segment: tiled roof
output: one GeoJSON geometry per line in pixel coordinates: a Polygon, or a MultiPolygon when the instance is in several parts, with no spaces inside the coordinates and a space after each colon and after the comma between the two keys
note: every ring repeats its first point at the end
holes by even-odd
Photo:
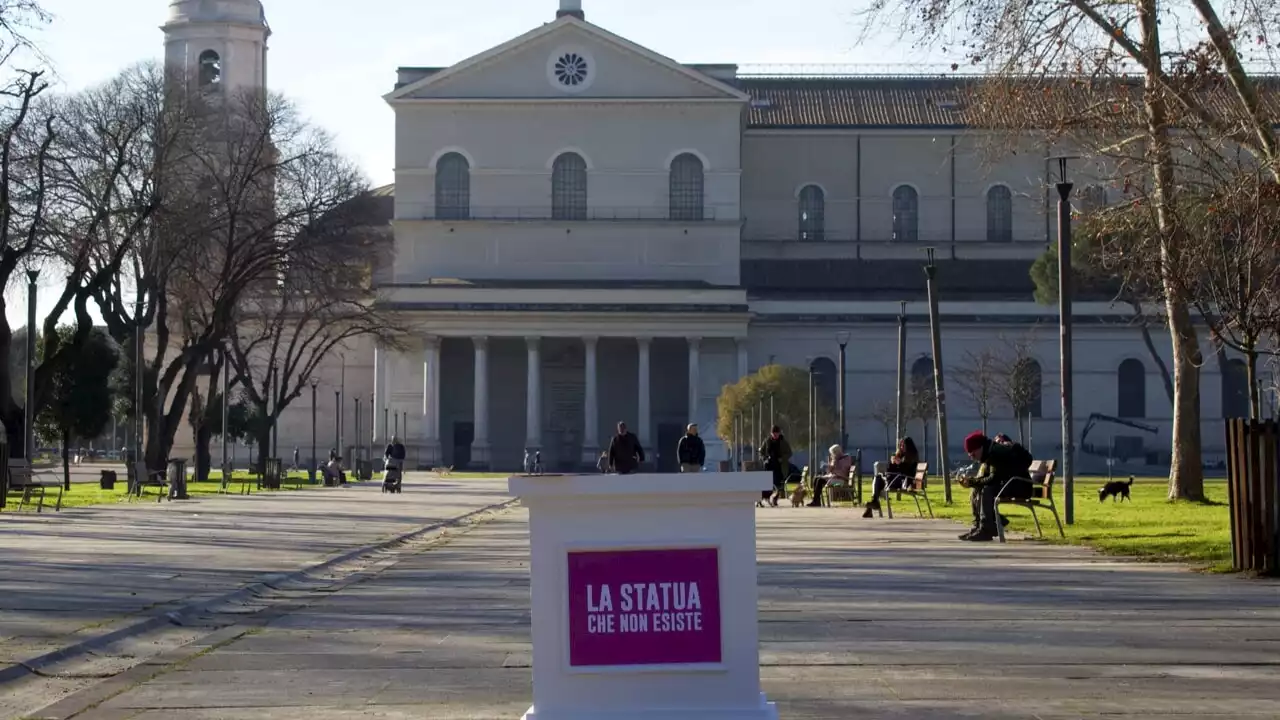
{"type": "MultiPolygon", "coordinates": [[[[1132,122],[1141,122],[1141,82],[1135,79],[1090,82],[1073,78],[1053,78],[1006,82],[998,86],[982,77],[898,76],[865,76],[857,77],[741,77],[737,82],[752,98],[748,119],[750,128],[890,127],[944,128],[974,126],[993,127],[1014,124],[1048,127],[1060,123],[1068,113],[1075,122],[1091,120],[1112,124],[1117,116],[1128,115],[1132,122]]],[[[1223,82],[1197,89],[1210,113],[1232,122],[1241,114],[1233,90],[1223,82]]],[[[1263,100],[1263,110],[1280,125],[1280,78],[1255,78],[1263,100]]]]}
{"type": "Polygon", "coordinates": [[[859,78],[741,78],[739,83],[752,98],[748,119],[749,126],[758,128],[781,127],[954,126],[963,125],[963,88],[968,84],[962,80],[939,78],[859,78]]]}

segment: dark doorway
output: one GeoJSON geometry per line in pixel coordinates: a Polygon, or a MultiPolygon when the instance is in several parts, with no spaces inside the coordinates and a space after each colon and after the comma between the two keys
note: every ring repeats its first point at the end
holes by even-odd
{"type": "Polygon", "coordinates": [[[465,469],[469,467],[471,459],[471,448],[474,437],[474,424],[470,422],[455,422],[453,436],[453,467],[459,469],[465,469]]]}
{"type": "Polygon", "coordinates": [[[677,452],[677,446],[681,437],[685,434],[686,427],[680,424],[660,423],[657,430],[657,442],[652,452],[655,457],[657,472],[679,472],[679,466],[677,452]]]}

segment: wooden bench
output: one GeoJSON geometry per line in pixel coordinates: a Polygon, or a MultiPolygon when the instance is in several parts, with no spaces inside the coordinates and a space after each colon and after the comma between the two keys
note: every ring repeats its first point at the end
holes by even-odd
{"type": "Polygon", "coordinates": [[[831,478],[824,487],[825,504],[830,507],[834,505],[837,493],[844,494],[855,508],[858,503],[857,480],[858,468],[856,464],[850,467],[848,479],[831,478]]]}
{"type": "Polygon", "coordinates": [[[135,461],[127,466],[128,489],[130,500],[143,498],[145,488],[156,488],[158,493],[157,502],[161,502],[168,497],[169,484],[163,471],[149,471],[145,461],[135,461]]]}
{"type": "MultiPolygon", "coordinates": [[[[1056,460],[1033,461],[1029,469],[1030,478],[1016,478],[1011,481],[1021,480],[1031,482],[1033,486],[1032,496],[1027,499],[1016,499],[997,496],[995,504],[998,517],[1000,505],[1013,505],[1030,509],[1039,536],[1043,538],[1043,531],[1037,515],[1037,509],[1047,509],[1052,513],[1061,536],[1065,538],[1065,532],[1057,510],[1053,492],[1053,483],[1055,475],[1056,460]]],[[[1000,542],[1006,542],[1003,522],[996,522],[1000,542]]]]}
{"type": "Polygon", "coordinates": [[[27,465],[25,460],[18,459],[10,462],[3,470],[5,474],[4,485],[5,499],[13,497],[19,498],[18,511],[35,499],[37,506],[37,513],[42,512],[48,490],[56,488],[57,492],[55,511],[60,511],[64,488],[62,481],[35,480],[36,476],[50,472],[51,467],[33,468],[27,465]]]}
{"type": "MultiPolygon", "coordinates": [[[[891,492],[896,494],[899,500],[903,494],[910,496],[914,500],[919,518],[925,518],[924,509],[921,508],[920,501],[923,497],[930,518],[934,518],[929,497],[926,492],[928,479],[928,462],[917,463],[912,488],[890,489],[890,483],[886,482],[883,494],[884,506],[888,513],[888,518],[893,519],[892,505],[889,496],[891,492]]],[[[885,513],[882,509],[881,516],[885,513]]]]}

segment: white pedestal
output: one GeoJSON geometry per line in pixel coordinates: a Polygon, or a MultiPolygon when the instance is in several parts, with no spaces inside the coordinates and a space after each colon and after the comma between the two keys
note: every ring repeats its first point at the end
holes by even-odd
{"type": "Polygon", "coordinates": [[[511,493],[521,497],[530,514],[531,574],[534,703],[522,720],[777,720],[777,710],[760,691],[759,670],[754,504],[773,483],[768,472],[741,473],[512,476],[508,482],[511,493]]]}

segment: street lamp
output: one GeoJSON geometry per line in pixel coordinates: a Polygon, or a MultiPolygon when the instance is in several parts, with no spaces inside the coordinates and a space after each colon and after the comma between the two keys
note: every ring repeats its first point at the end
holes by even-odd
{"type": "Polygon", "coordinates": [[[906,383],[905,376],[907,328],[906,300],[900,303],[898,346],[896,397],[895,435],[894,442],[898,442],[905,434],[905,419],[906,383]]]}
{"type": "Polygon", "coordinates": [[[1072,232],[1070,198],[1073,185],[1067,178],[1067,162],[1077,156],[1065,155],[1049,158],[1057,161],[1059,178],[1056,187],[1059,197],[1058,208],[1058,246],[1057,250],[1059,295],[1060,339],[1061,423],[1063,452],[1062,465],[1062,475],[1064,482],[1064,509],[1065,521],[1069,525],[1074,523],[1074,468],[1072,359],[1072,305],[1071,264],[1072,232]]]}
{"type": "Polygon", "coordinates": [[[335,398],[334,441],[334,452],[341,456],[340,438],[341,398],[341,391],[336,388],[334,392],[335,398]]]}
{"type": "Polygon", "coordinates": [[[34,460],[35,380],[34,372],[36,347],[35,322],[36,324],[38,270],[31,269],[26,272],[28,279],[28,308],[26,347],[27,351],[26,366],[26,393],[24,427],[24,454],[29,466],[34,460]]]}
{"type": "Polygon", "coordinates": [[[807,461],[812,475],[816,466],[814,449],[816,440],[815,401],[814,387],[815,383],[815,371],[814,366],[816,358],[806,357],[806,364],[808,375],[808,416],[807,420],[808,436],[806,448],[807,461]]]}
{"type": "Polygon", "coordinates": [[[939,302],[936,283],[937,267],[935,263],[935,249],[926,247],[928,261],[925,268],[929,306],[934,373],[938,445],[940,467],[944,482],[944,500],[949,506],[952,502],[952,493],[951,476],[948,454],[948,433],[939,312],[939,302]]]}
{"type": "Polygon", "coordinates": [[[354,422],[355,436],[354,435],[355,456],[354,460],[358,462],[361,458],[361,451],[363,444],[362,439],[361,414],[361,399],[358,395],[353,393],[354,408],[355,414],[354,422]]]}
{"type": "Polygon", "coordinates": [[[846,420],[846,350],[851,334],[847,331],[841,331],[836,334],[839,347],[838,378],[838,408],[841,448],[847,450],[848,442],[846,420]]]}
{"type": "Polygon", "coordinates": [[[313,377],[310,379],[311,395],[311,418],[312,422],[311,443],[311,461],[309,464],[309,480],[313,485],[316,481],[315,473],[318,462],[317,457],[317,394],[318,378],[313,377]]]}

